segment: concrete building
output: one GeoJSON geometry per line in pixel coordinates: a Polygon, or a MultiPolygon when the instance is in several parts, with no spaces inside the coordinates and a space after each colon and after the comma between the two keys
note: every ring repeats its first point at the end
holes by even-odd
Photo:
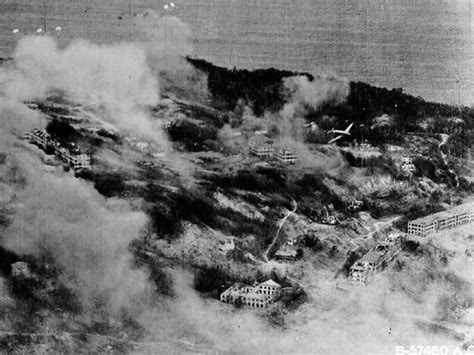
{"type": "Polygon", "coordinates": [[[275,156],[278,161],[283,163],[286,164],[291,164],[295,163],[298,159],[298,158],[294,153],[287,149],[281,149],[276,152],[275,156]]]}
{"type": "Polygon", "coordinates": [[[274,152],[274,147],[269,144],[263,144],[259,145],[256,145],[251,147],[251,153],[259,157],[270,157],[272,156],[274,152]]]}
{"type": "Polygon", "coordinates": [[[283,262],[291,262],[296,260],[297,256],[297,251],[293,249],[287,248],[282,248],[275,252],[274,256],[273,256],[276,261],[283,262]]]}
{"type": "Polygon", "coordinates": [[[89,155],[83,154],[78,154],[80,155],[71,156],[69,163],[71,167],[75,170],[90,169],[91,167],[91,159],[89,155]]]}
{"type": "Polygon", "coordinates": [[[366,285],[369,279],[375,272],[383,269],[401,250],[401,245],[399,236],[395,238],[391,237],[378,244],[367,252],[364,256],[353,264],[350,269],[350,273],[351,283],[362,286],[366,285]]]}
{"type": "Polygon", "coordinates": [[[416,172],[416,168],[414,164],[402,164],[401,167],[402,171],[407,174],[414,174],[416,172]]]}
{"type": "Polygon", "coordinates": [[[412,157],[405,155],[401,157],[401,160],[402,164],[413,164],[413,160],[412,157]]]}
{"type": "Polygon", "coordinates": [[[441,230],[453,228],[474,221],[474,203],[467,203],[455,207],[447,211],[437,213],[408,222],[408,234],[423,237],[441,230]]]}
{"type": "Polygon", "coordinates": [[[235,245],[234,238],[231,237],[227,239],[224,242],[219,245],[219,250],[222,252],[226,253],[234,250],[235,249],[235,245]]]}
{"type": "Polygon", "coordinates": [[[281,290],[281,286],[272,280],[266,280],[268,281],[252,286],[248,286],[240,284],[235,284],[229,288],[220,295],[220,301],[228,303],[245,305],[257,308],[265,308],[270,303],[280,296],[281,290]]]}
{"type": "Polygon", "coordinates": [[[44,150],[47,148],[50,143],[51,139],[49,134],[44,130],[40,129],[35,129],[31,132],[29,132],[25,134],[23,138],[27,140],[31,143],[33,143],[37,145],[44,150]]]}
{"type": "Polygon", "coordinates": [[[71,149],[62,146],[51,137],[45,130],[39,129],[34,129],[33,131],[25,134],[23,138],[45,150],[52,149],[53,153],[71,167],[75,170],[90,169],[91,167],[91,160],[90,156],[85,154],[81,154],[80,150],[73,144],[71,144],[71,149]]]}
{"type": "Polygon", "coordinates": [[[386,147],[387,150],[391,152],[399,152],[404,150],[405,149],[401,146],[391,144],[387,144],[386,147]]]}
{"type": "Polygon", "coordinates": [[[363,201],[357,200],[353,200],[349,203],[348,208],[351,211],[357,211],[361,209],[363,205],[363,201]]]}

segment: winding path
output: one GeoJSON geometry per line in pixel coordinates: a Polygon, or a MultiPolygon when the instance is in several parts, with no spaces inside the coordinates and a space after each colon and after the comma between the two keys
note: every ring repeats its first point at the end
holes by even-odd
{"type": "Polygon", "coordinates": [[[438,147],[442,158],[444,163],[447,164],[446,157],[446,153],[445,155],[441,149],[442,146],[446,144],[449,138],[449,135],[445,134],[440,134],[442,140],[441,141],[438,147]]]}
{"type": "Polygon", "coordinates": [[[378,232],[384,227],[391,224],[392,223],[401,218],[401,216],[395,216],[388,219],[389,220],[375,222],[373,225],[373,231],[368,234],[368,236],[372,238],[374,235],[374,234],[378,232]]]}
{"type": "Polygon", "coordinates": [[[274,246],[278,238],[281,229],[286,220],[287,220],[292,213],[296,212],[297,208],[297,202],[291,197],[293,204],[293,209],[292,211],[288,211],[285,216],[282,220],[272,242],[265,252],[264,254],[264,258],[265,262],[269,262],[268,256],[271,250],[274,246]]]}

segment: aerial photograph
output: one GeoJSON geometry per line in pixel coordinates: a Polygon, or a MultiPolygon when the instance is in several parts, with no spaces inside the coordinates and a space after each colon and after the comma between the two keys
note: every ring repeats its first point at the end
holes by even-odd
{"type": "Polygon", "coordinates": [[[465,0],[0,0],[0,354],[233,354],[474,355],[474,69],[474,1],[465,0]]]}

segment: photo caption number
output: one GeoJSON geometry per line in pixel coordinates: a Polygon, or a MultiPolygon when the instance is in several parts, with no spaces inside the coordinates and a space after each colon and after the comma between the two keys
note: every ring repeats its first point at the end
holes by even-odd
{"type": "Polygon", "coordinates": [[[403,346],[397,346],[395,350],[395,355],[448,355],[450,354],[449,350],[447,346],[419,346],[411,345],[408,349],[403,346]]]}

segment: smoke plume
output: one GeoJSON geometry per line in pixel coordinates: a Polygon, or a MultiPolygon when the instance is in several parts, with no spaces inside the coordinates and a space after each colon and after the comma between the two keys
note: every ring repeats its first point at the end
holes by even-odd
{"type": "Polygon", "coordinates": [[[146,215],[141,212],[133,212],[126,204],[119,209],[112,209],[104,198],[88,183],[60,170],[51,173],[45,172],[37,155],[30,152],[18,136],[31,128],[43,125],[38,113],[15,101],[2,99],[0,103],[0,130],[1,134],[0,147],[2,153],[7,155],[5,163],[0,171],[0,184],[3,191],[11,191],[16,203],[12,223],[2,234],[1,245],[19,254],[28,254],[39,257],[46,254],[52,256],[61,271],[64,283],[78,294],[85,309],[89,309],[92,297],[99,296],[105,300],[111,313],[115,313],[124,308],[131,308],[134,300],[140,297],[146,285],[146,276],[143,271],[131,269],[130,264],[131,255],[128,249],[130,241],[139,237],[142,230],[146,223],[146,215]]]}
{"type": "Polygon", "coordinates": [[[316,111],[322,104],[327,103],[338,104],[345,101],[349,93],[349,86],[346,80],[331,77],[315,76],[312,81],[306,76],[301,75],[290,77],[283,79],[283,88],[286,99],[286,103],[275,118],[275,128],[278,132],[278,143],[281,147],[288,148],[297,154],[302,164],[309,167],[314,166],[315,162],[314,156],[310,153],[304,142],[306,134],[304,126],[306,122],[305,117],[307,113],[316,111]]]}

